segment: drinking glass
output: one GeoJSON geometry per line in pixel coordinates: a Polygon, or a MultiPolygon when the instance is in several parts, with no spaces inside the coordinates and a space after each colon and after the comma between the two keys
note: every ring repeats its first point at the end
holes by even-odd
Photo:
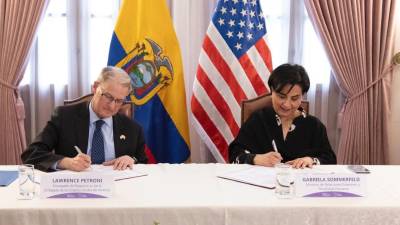
{"type": "Polygon", "coordinates": [[[35,180],[34,169],[34,165],[28,164],[18,165],[19,183],[19,199],[21,199],[30,200],[34,198],[35,192],[35,180]]]}
{"type": "Polygon", "coordinates": [[[293,170],[290,165],[282,163],[279,163],[275,165],[276,175],[276,180],[275,195],[279,198],[280,198],[286,199],[293,198],[294,194],[294,183],[293,170]]]}

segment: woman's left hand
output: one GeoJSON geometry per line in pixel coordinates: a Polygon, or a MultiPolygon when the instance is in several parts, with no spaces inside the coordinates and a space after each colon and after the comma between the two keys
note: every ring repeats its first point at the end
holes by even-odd
{"type": "Polygon", "coordinates": [[[297,158],[297,159],[286,162],[287,164],[292,165],[292,167],[297,169],[299,168],[303,168],[307,167],[312,168],[313,164],[313,159],[310,157],[303,157],[301,158],[297,158]]]}

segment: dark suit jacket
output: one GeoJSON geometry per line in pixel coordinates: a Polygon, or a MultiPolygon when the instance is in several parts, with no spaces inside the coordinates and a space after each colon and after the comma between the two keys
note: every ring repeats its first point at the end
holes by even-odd
{"type": "MultiPolygon", "coordinates": [[[[85,154],[87,150],[89,129],[89,102],[84,102],[75,105],[61,106],[56,108],[50,120],[43,130],[21,155],[22,163],[30,164],[34,164],[36,169],[48,171],[54,163],[65,157],[74,157],[78,154],[74,148],[76,144],[85,154]]],[[[144,137],[142,129],[138,124],[125,116],[117,114],[113,117],[113,129],[115,152],[116,158],[124,155],[128,155],[136,158],[138,163],[147,163],[147,158],[144,151],[144,137]],[[125,135],[125,139],[121,138],[121,135],[125,135]]]]}

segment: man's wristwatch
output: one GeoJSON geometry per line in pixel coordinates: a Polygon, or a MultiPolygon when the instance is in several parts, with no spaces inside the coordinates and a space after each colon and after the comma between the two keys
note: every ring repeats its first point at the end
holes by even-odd
{"type": "Polygon", "coordinates": [[[320,162],[318,158],[314,157],[312,158],[313,162],[313,165],[320,165],[320,162]]]}

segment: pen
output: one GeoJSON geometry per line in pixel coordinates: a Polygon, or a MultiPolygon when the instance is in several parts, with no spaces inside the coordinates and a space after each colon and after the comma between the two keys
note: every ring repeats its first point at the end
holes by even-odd
{"type": "Polygon", "coordinates": [[[78,154],[83,154],[81,150],[78,146],[75,145],[74,147],[78,154]]]}
{"type": "MultiPolygon", "coordinates": [[[[74,147],[78,154],[83,154],[80,148],[79,147],[75,145],[74,147]]],[[[91,166],[89,166],[89,169],[91,169],[91,166]]]]}
{"type": "Polygon", "coordinates": [[[278,150],[275,142],[273,138],[272,142],[272,146],[274,150],[274,151],[278,153],[278,150]]]}

